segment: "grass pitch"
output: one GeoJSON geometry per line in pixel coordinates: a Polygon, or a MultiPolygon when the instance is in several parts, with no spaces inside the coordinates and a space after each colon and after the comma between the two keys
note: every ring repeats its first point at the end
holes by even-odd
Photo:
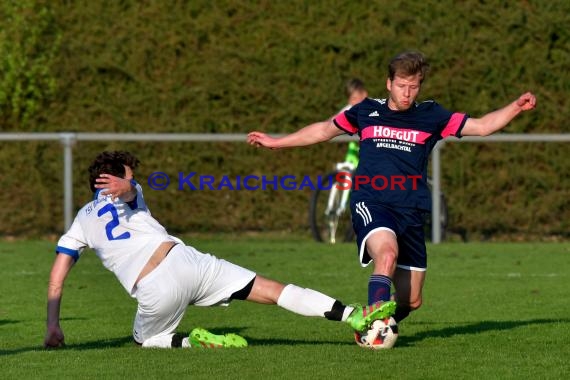
{"type": "MultiPolygon", "coordinates": [[[[569,287],[570,243],[530,243],[522,244],[492,243],[448,243],[429,247],[429,268],[425,288],[424,306],[399,325],[400,336],[394,350],[368,351],[357,347],[348,326],[323,319],[298,316],[277,307],[235,301],[229,308],[189,308],[179,328],[183,332],[198,325],[216,332],[235,332],[247,338],[251,347],[244,349],[218,350],[144,350],[132,343],[131,326],[136,304],[104,268],[92,252],[86,253],[72,271],[66,283],[61,314],[67,347],[61,350],[46,351],[41,347],[45,330],[46,289],[55,243],[43,241],[0,242],[0,287],[2,294],[0,308],[0,372],[3,379],[55,378],[108,379],[172,378],[213,379],[335,379],[356,378],[444,379],[564,379],[570,372],[570,325],[568,293],[569,287]]],[[[189,244],[275,279],[317,289],[348,303],[355,302],[365,303],[370,268],[360,269],[353,244],[325,245],[305,240],[217,237],[184,240],[189,244]]]]}

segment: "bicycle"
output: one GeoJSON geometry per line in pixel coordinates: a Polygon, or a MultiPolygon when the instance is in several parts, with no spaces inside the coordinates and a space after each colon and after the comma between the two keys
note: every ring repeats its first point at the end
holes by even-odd
{"type": "MultiPolygon", "coordinates": [[[[348,203],[351,189],[347,186],[358,164],[359,156],[359,146],[357,142],[349,142],[344,161],[336,163],[332,172],[328,174],[322,182],[322,186],[317,186],[311,195],[309,207],[309,221],[313,237],[316,241],[335,244],[338,236],[345,242],[354,241],[354,235],[348,203]]],[[[441,192],[440,199],[440,221],[441,241],[445,238],[449,215],[445,195],[441,192]]],[[[431,238],[431,216],[426,215],[426,237],[431,238]]],[[[431,188],[431,178],[428,177],[428,184],[431,188]]]]}

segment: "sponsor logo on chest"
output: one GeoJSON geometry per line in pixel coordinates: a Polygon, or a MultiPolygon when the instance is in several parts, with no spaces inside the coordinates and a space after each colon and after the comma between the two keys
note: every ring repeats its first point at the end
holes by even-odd
{"type": "Polygon", "coordinates": [[[362,136],[362,140],[372,138],[390,139],[395,140],[404,141],[412,143],[418,143],[423,144],[431,135],[429,133],[411,129],[407,129],[397,128],[385,126],[369,126],[364,128],[361,135],[362,136]]]}

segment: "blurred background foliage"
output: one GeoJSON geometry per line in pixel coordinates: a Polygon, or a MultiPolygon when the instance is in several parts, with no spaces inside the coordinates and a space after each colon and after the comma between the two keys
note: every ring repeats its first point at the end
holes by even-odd
{"type": "MultiPolygon", "coordinates": [[[[568,133],[570,116],[570,2],[564,0],[360,1],[321,0],[259,1],[202,0],[184,1],[127,0],[61,1],[4,1],[0,7],[0,119],[2,132],[165,132],[238,133],[259,130],[275,133],[292,132],[311,122],[327,118],[344,105],[343,85],[348,78],[358,77],[365,81],[372,97],[385,97],[386,62],[403,49],[421,50],[429,57],[432,67],[419,99],[435,99],[448,109],[478,116],[513,101],[520,93],[531,89],[538,97],[538,109],[519,116],[504,133],[568,133]]],[[[567,143],[506,143],[464,144],[451,142],[443,148],[443,188],[449,200],[452,229],[474,239],[550,239],[569,238],[570,209],[570,157],[567,143]]],[[[90,198],[85,170],[93,156],[102,149],[129,149],[138,155],[144,163],[137,176],[142,183],[153,171],[163,171],[175,178],[179,172],[213,176],[278,175],[314,176],[327,172],[344,154],[345,144],[323,144],[307,148],[278,151],[257,150],[241,143],[80,143],[74,147],[74,202],[77,209],[90,198]]],[[[179,191],[173,184],[166,191],[145,191],[154,215],[174,233],[234,231],[283,231],[308,235],[307,210],[309,191],[179,191]]],[[[4,236],[58,235],[62,228],[62,152],[58,142],[0,142],[0,175],[4,191],[0,192],[0,230],[4,236]]]]}

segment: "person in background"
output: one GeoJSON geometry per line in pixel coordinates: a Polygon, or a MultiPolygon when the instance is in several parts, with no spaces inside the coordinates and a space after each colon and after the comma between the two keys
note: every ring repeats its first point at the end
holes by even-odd
{"type": "Polygon", "coordinates": [[[345,95],[347,99],[347,104],[339,113],[347,110],[353,106],[361,102],[368,97],[368,91],[367,91],[363,81],[357,78],[352,78],[346,82],[345,87],[345,95]]]}

